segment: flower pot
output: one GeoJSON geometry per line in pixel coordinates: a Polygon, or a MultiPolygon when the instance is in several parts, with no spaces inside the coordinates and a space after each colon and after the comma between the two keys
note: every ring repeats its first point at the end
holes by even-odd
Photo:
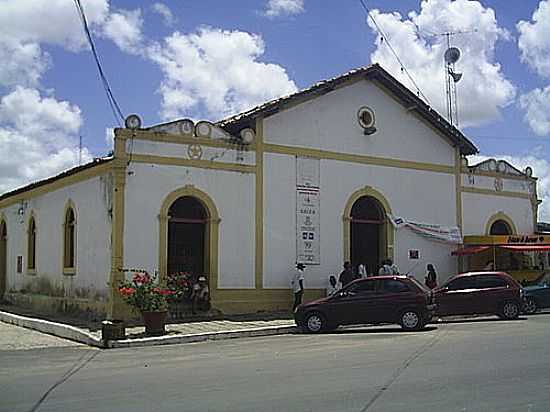
{"type": "Polygon", "coordinates": [[[158,311],[156,312],[141,312],[142,316],[145,326],[145,331],[146,335],[151,336],[160,336],[166,334],[165,328],[165,324],[167,313],[167,311],[158,311]]]}

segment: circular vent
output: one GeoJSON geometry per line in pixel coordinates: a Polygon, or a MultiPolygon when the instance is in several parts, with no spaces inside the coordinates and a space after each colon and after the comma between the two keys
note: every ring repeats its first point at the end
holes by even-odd
{"type": "Polygon", "coordinates": [[[374,127],[375,123],[375,118],[374,111],[370,108],[365,106],[360,108],[357,115],[358,117],[358,121],[360,125],[363,129],[368,129],[374,127]]]}

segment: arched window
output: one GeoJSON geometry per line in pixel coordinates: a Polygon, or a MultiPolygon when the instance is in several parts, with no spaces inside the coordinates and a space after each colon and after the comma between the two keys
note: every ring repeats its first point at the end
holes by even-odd
{"type": "Polygon", "coordinates": [[[27,261],[27,268],[32,271],[36,270],[36,245],[37,229],[35,220],[33,216],[31,216],[28,227],[28,238],[27,261]]]}
{"type": "Polygon", "coordinates": [[[73,208],[69,207],[66,212],[65,216],[64,225],[64,257],[63,261],[64,269],[70,269],[74,270],[75,266],[76,240],[76,223],[75,214],[73,208]]]}
{"type": "Polygon", "coordinates": [[[502,220],[497,220],[491,225],[490,230],[490,235],[510,235],[513,233],[512,229],[508,223],[506,221],[502,220]]]}

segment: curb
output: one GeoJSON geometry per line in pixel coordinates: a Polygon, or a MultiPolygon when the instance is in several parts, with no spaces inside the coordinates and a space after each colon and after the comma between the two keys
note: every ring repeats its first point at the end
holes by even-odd
{"type": "Polygon", "coordinates": [[[73,326],[49,321],[40,319],[27,317],[6,312],[0,311],[0,321],[29,329],[36,330],[48,334],[96,347],[103,348],[105,347],[104,342],[99,338],[83,330],[73,326]]]}
{"type": "Polygon", "coordinates": [[[256,337],[289,334],[298,332],[296,326],[269,326],[256,328],[226,331],[208,332],[197,334],[191,334],[169,335],[157,337],[150,337],[133,339],[117,340],[113,340],[107,341],[106,348],[127,348],[151,346],[188,343],[201,342],[209,340],[221,340],[238,338],[243,337],[256,337]]]}

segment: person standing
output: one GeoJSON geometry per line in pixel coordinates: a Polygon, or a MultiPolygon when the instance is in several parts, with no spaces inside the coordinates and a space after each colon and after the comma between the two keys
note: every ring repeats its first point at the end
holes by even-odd
{"type": "Polygon", "coordinates": [[[339,278],[340,283],[342,284],[342,288],[343,288],[352,281],[354,280],[354,276],[351,264],[348,260],[344,264],[344,270],[340,273],[339,278]]]}
{"type": "Polygon", "coordinates": [[[362,263],[360,263],[357,268],[357,273],[359,278],[365,278],[368,276],[367,273],[366,265],[362,263]]]}
{"type": "Polygon", "coordinates": [[[381,276],[388,276],[393,274],[391,267],[391,260],[386,259],[384,260],[383,260],[380,268],[378,274],[381,276]]]}
{"type": "Polygon", "coordinates": [[[305,265],[301,263],[297,263],[295,272],[292,278],[291,282],[291,286],[293,291],[294,297],[293,311],[302,303],[302,299],[304,291],[304,273],[305,265]]]}
{"type": "Polygon", "coordinates": [[[387,263],[390,268],[391,272],[391,275],[400,275],[399,270],[396,264],[393,263],[392,259],[387,259],[387,263]]]}
{"type": "Polygon", "coordinates": [[[437,277],[435,269],[433,265],[431,264],[427,264],[427,272],[425,278],[425,284],[429,289],[433,289],[437,287],[437,277]]]}
{"type": "Polygon", "coordinates": [[[337,280],[335,275],[330,275],[328,285],[326,291],[326,296],[328,297],[333,295],[337,293],[339,289],[337,284],[337,280]]]}

